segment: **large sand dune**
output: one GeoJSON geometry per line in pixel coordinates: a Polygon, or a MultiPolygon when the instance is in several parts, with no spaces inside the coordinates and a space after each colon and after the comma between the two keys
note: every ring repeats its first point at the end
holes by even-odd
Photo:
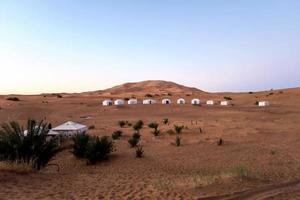
{"type": "Polygon", "coordinates": [[[6,122],[16,120],[23,123],[29,118],[41,119],[45,118],[55,126],[69,120],[77,121],[89,125],[94,125],[95,129],[89,132],[93,135],[109,135],[118,128],[117,121],[124,120],[134,122],[140,119],[147,124],[154,121],[161,122],[163,118],[170,118],[171,125],[161,125],[162,135],[155,138],[151,133],[149,128],[142,129],[142,142],[145,152],[145,157],[140,159],[135,158],[134,149],[130,149],[127,142],[128,137],[133,133],[131,128],[124,128],[124,137],[114,143],[118,151],[113,153],[110,159],[93,166],[87,166],[85,160],[77,159],[70,153],[71,149],[66,149],[55,156],[51,163],[59,164],[61,169],[58,173],[55,167],[49,166],[39,172],[23,171],[9,166],[5,163],[0,163],[0,199],[300,199],[300,193],[300,133],[300,88],[250,93],[208,93],[195,89],[177,89],[168,90],[150,82],[150,87],[141,84],[141,90],[127,84],[106,91],[77,94],[64,94],[62,99],[52,95],[17,96],[21,101],[15,102],[6,100],[6,96],[0,96],[0,122],[6,122]],[[171,93],[170,99],[175,100],[179,97],[183,97],[189,100],[195,96],[203,100],[222,100],[225,95],[233,98],[233,106],[227,107],[214,106],[168,105],[140,105],[117,107],[101,107],[101,100],[108,97],[127,97],[132,93],[142,98],[147,93],[159,95],[153,98],[161,99],[171,93]],[[170,135],[165,132],[172,128],[174,124],[181,124],[187,127],[182,134],[182,140],[183,146],[179,147],[172,145],[175,139],[175,135],[170,135]],[[258,108],[253,104],[258,100],[270,100],[271,106],[263,108],[258,108]],[[223,138],[225,144],[220,147],[216,144],[219,138],[223,138]]]}

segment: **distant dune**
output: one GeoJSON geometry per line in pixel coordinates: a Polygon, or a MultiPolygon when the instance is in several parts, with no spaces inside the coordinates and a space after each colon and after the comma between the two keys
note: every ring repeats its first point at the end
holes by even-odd
{"type": "Polygon", "coordinates": [[[150,80],[146,81],[130,83],[127,83],[110,88],[105,90],[99,91],[96,92],[103,95],[117,95],[115,96],[122,95],[127,95],[144,96],[145,94],[158,95],[170,95],[191,94],[196,94],[205,93],[204,91],[197,89],[197,88],[184,86],[173,82],[157,80],[150,80]]]}

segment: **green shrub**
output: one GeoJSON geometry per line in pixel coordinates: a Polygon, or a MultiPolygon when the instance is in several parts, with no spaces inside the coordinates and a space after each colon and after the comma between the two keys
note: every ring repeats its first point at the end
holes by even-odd
{"type": "Polygon", "coordinates": [[[140,140],[140,136],[141,137],[139,133],[137,132],[135,133],[130,137],[132,138],[129,138],[128,142],[131,148],[136,147],[140,140]]]}
{"type": "Polygon", "coordinates": [[[104,136],[100,138],[98,137],[93,137],[89,140],[86,151],[86,158],[88,159],[88,163],[91,164],[96,164],[96,162],[101,161],[108,158],[108,155],[115,150],[114,147],[112,140],[110,140],[110,138],[106,136],[104,136]]]}
{"type": "Polygon", "coordinates": [[[18,163],[23,163],[28,165],[32,165],[32,168],[39,170],[43,167],[45,167],[51,159],[57,152],[59,148],[58,141],[55,139],[47,139],[48,129],[48,124],[41,121],[38,123],[34,120],[27,120],[27,129],[25,132],[23,129],[17,122],[13,122],[2,124],[0,132],[0,161],[8,161],[18,163]]]}
{"type": "Polygon", "coordinates": [[[257,101],[253,104],[255,105],[259,105],[259,101],[257,101]]]}
{"type": "Polygon", "coordinates": [[[149,124],[148,127],[154,129],[152,132],[154,136],[158,136],[160,132],[158,129],[159,125],[158,123],[154,122],[153,122],[149,124]]]}
{"type": "Polygon", "coordinates": [[[144,124],[142,120],[140,120],[135,123],[137,124],[134,124],[133,129],[138,132],[141,130],[139,129],[142,129],[144,124]]]}
{"type": "Polygon", "coordinates": [[[83,134],[76,134],[73,138],[73,143],[74,141],[73,148],[73,154],[77,157],[84,157],[86,153],[87,148],[87,144],[88,144],[90,138],[89,135],[83,134]]]}
{"type": "Polygon", "coordinates": [[[56,98],[62,98],[62,95],[60,94],[55,95],[58,97],[56,98]]]}
{"type": "Polygon", "coordinates": [[[232,98],[228,96],[224,96],[224,99],[227,100],[232,100],[232,98]]]}
{"type": "Polygon", "coordinates": [[[122,135],[122,131],[118,130],[116,132],[115,130],[112,134],[112,139],[115,140],[119,139],[122,135]]]}
{"type": "Polygon", "coordinates": [[[143,148],[141,145],[137,145],[135,151],[136,149],[136,157],[138,158],[142,158],[144,153],[143,148]]]}
{"type": "Polygon", "coordinates": [[[13,101],[20,101],[20,99],[16,97],[9,97],[7,98],[6,99],[6,100],[13,101]]]}
{"type": "Polygon", "coordinates": [[[122,128],[126,125],[126,122],[122,120],[120,121],[118,121],[118,125],[122,128]]]}

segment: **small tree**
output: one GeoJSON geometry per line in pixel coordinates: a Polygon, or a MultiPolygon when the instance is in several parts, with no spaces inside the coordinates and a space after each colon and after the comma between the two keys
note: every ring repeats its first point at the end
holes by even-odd
{"type": "Polygon", "coordinates": [[[148,127],[154,129],[152,133],[155,135],[153,136],[158,136],[160,132],[158,129],[159,125],[158,123],[154,122],[153,122],[149,124],[148,127]]]}
{"type": "Polygon", "coordinates": [[[142,120],[140,120],[135,123],[137,124],[134,124],[133,129],[137,132],[139,133],[140,129],[142,129],[144,124],[142,120]]]}
{"type": "Polygon", "coordinates": [[[119,121],[118,124],[122,129],[126,124],[126,122],[122,120],[123,121],[119,121]]]}
{"type": "Polygon", "coordinates": [[[184,127],[182,124],[182,126],[174,125],[174,129],[176,133],[176,134],[180,134],[182,131],[184,127]]]}

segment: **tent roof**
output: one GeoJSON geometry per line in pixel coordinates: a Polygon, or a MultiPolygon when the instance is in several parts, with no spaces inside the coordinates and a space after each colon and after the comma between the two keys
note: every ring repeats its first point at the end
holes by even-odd
{"type": "Polygon", "coordinates": [[[69,121],[52,129],[54,131],[75,131],[73,130],[77,131],[75,130],[87,129],[87,126],[85,125],[80,124],[75,122],[69,121]]]}

